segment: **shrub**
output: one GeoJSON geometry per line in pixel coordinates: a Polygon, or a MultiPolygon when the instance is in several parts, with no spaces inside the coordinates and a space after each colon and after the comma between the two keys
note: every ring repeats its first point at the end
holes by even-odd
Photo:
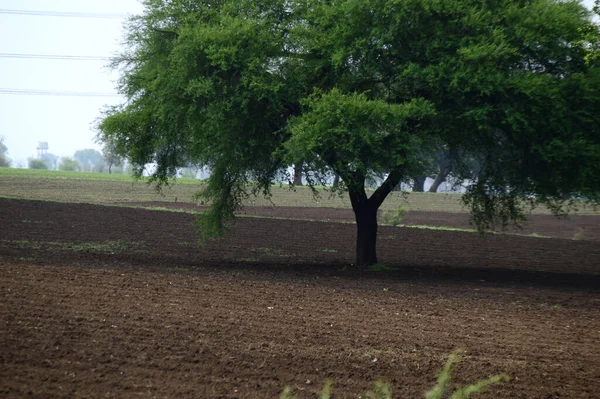
{"type": "Polygon", "coordinates": [[[32,158],[28,160],[28,166],[30,169],[47,170],[48,168],[47,164],[41,159],[34,159],[32,158]]]}
{"type": "Polygon", "coordinates": [[[79,167],[79,163],[77,161],[70,157],[63,157],[59,165],[59,170],[64,171],[77,171],[79,167]]]}
{"type": "Polygon", "coordinates": [[[382,224],[396,226],[400,225],[407,215],[407,211],[403,209],[401,205],[394,211],[383,211],[381,220],[382,224]]]}

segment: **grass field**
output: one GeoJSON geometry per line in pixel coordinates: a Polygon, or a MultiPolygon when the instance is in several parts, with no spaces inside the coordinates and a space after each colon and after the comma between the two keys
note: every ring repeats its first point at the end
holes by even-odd
{"type": "MultiPolygon", "coordinates": [[[[154,187],[143,181],[134,181],[131,176],[72,172],[31,170],[27,169],[0,168],[0,195],[5,197],[20,198],[32,198],[50,200],[97,203],[151,202],[155,201],[168,202],[195,203],[194,195],[203,188],[201,181],[190,179],[178,179],[159,194],[154,187]]],[[[329,207],[351,209],[350,202],[346,195],[333,195],[327,191],[321,191],[320,196],[316,198],[308,187],[289,188],[285,186],[273,185],[272,198],[256,197],[250,198],[247,202],[248,206],[329,207]]],[[[381,211],[394,211],[400,206],[407,211],[440,212],[459,213],[468,211],[462,205],[460,194],[433,193],[415,193],[405,194],[393,191],[382,205],[381,211]]],[[[577,214],[586,215],[600,214],[600,211],[582,205],[577,214]]],[[[533,214],[548,214],[547,209],[535,209],[533,214]]]]}

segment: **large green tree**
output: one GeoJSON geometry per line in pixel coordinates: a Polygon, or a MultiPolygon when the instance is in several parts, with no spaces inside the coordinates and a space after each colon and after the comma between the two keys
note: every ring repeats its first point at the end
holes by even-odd
{"type": "Polygon", "coordinates": [[[334,189],[348,191],[357,222],[357,266],[376,263],[377,210],[394,187],[427,169],[422,155],[439,146],[452,155],[453,174],[471,182],[464,199],[473,212],[473,221],[482,229],[522,218],[524,205],[549,204],[557,212],[574,196],[598,202],[600,190],[600,67],[598,59],[598,26],[592,22],[590,13],[577,1],[534,0],[144,0],[145,13],[129,20],[125,52],[113,64],[122,71],[119,89],[128,99],[124,104],[109,108],[99,124],[100,137],[114,142],[141,175],[146,164],[156,165],[151,179],[160,184],[175,176],[178,168],[190,162],[210,166],[212,174],[202,194],[212,205],[212,211],[200,219],[200,234],[219,231],[252,190],[267,193],[273,177],[288,165],[301,163],[316,176],[338,175],[342,180],[334,189]],[[365,184],[383,175],[383,183],[371,193],[365,189],[365,184]],[[475,157],[481,161],[479,171],[463,163],[475,157]]]}

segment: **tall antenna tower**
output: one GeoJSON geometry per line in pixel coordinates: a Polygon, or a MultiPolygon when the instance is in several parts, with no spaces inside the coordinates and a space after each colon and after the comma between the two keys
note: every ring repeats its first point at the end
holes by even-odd
{"type": "Polygon", "coordinates": [[[48,152],[49,147],[48,142],[38,142],[37,151],[38,158],[42,158],[42,156],[48,152]]]}

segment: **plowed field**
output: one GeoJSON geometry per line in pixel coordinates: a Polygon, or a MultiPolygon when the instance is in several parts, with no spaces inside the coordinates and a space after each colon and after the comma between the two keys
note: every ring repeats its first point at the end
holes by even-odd
{"type": "Polygon", "coordinates": [[[513,377],[511,382],[492,388],[480,398],[594,398],[600,390],[600,248],[597,241],[468,233],[387,227],[380,228],[378,249],[381,262],[398,270],[394,272],[358,272],[352,266],[355,225],[320,221],[239,218],[228,236],[198,249],[192,225],[194,215],[129,208],[0,199],[0,396],[47,398],[153,397],[194,398],[275,398],[285,386],[291,386],[299,397],[315,397],[326,379],[333,379],[335,397],[355,398],[380,377],[392,383],[395,398],[419,398],[432,383],[451,350],[462,347],[465,359],[455,372],[455,381],[462,385],[501,372],[513,377]]]}

